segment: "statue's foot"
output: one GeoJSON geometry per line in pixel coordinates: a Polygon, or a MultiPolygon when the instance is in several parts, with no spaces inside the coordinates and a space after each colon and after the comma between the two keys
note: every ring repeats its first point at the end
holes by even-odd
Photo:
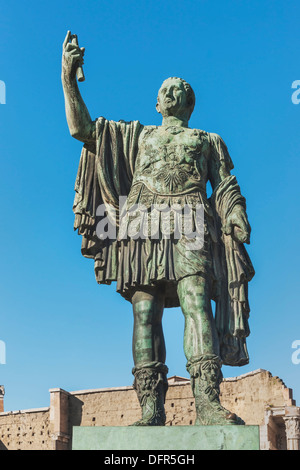
{"type": "Polygon", "coordinates": [[[191,377],[191,385],[194,397],[197,416],[195,423],[195,425],[241,425],[246,424],[236,414],[229,411],[222,406],[220,402],[220,385],[222,381],[221,362],[220,358],[218,356],[210,354],[211,355],[203,355],[192,359],[188,362],[187,367],[191,377]]]}
{"type": "Polygon", "coordinates": [[[195,425],[245,425],[244,421],[234,413],[227,410],[220,405],[216,404],[218,406],[210,406],[202,408],[197,414],[197,419],[196,417],[195,425]]]}
{"type": "Polygon", "coordinates": [[[151,363],[147,365],[149,366],[135,367],[133,371],[135,376],[134,385],[141,406],[142,414],[142,418],[131,425],[132,426],[165,426],[166,417],[164,407],[165,397],[168,386],[166,376],[168,369],[163,363],[151,363]]]}

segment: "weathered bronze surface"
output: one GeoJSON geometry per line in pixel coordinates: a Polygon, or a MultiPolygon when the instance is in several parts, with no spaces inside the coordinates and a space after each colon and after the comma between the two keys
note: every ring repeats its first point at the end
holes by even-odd
{"type": "MultiPolygon", "coordinates": [[[[82,67],[84,51],[69,31],[63,44],[62,77],[67,121],[71,135],[84,143],[75,186],[76,193],[74,202],[75,228],[82,237],[82,255],[94,259],[97,283],[106,284],[117,281],[117,291],[132,304],[134,317],[133,346],[134,384],[142,409],[142,419],[134,425],[165,425],[164,403],[167,386],[166,352],[162,324],[163,308],[180,306],[185,317],[184,348],[197,410],[196,424],[212,425],[241,424],[241,420],[219,404],[219,385],[222,379],[221,365],[225,364],[234,366],[247,364],[249,360],[246,344],[249,328],[248,283],[255,273],[244,244],[249,243],[251,231],[246,212],[246,203],[235,177],[231,173],[233,164],[225,144],[219,135],[188,127],[188,122],[195,105],[195,95],[190,85],[180,78],[172,77],[164,81],[158,93],[156,109],[162,116],[162,126],[144,126],[139,122],[109,121],[103,118],[92,121],[79,91],[76,77],[83,77],[82,67]],[[176,237],[179,211],[172,211],[166,231],[164,211],[154,211],[153,207],[163,207],[190,208],[190,227],[197,227],[197,207],[204,208],[202,223],[202,244],[191,246],[191,237],[187,233],[176,237]],[[127,211],[134,207],[142,207],[144,212],[139,214],[138,229],[133,237],[129,229],[123,237],[123,213],[120,208],[120,198],[125,197],[127,211]],[[208,199],[206,188],[208,182],[212,185],[213,195],[208,199]],[[215,316],[212,311],[211,300],[216,302],[215,316]],[[148,229],[155,226],[155,236],[148,229]],[[148,225],[142,223],[145,218],[148,225]]],[[[127,213],[126,230],[134,217],[134,213],[127,213]]]]}

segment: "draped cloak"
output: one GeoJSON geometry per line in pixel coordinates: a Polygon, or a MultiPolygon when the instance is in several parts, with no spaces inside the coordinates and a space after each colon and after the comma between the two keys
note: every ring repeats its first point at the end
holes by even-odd
{"type": "MultiPolygon", "coordinates": [[[[100,117],[96,122],[96,138],[94,144],[85,144],[82,150],[75,186],[75,196],[73,208],[75,216],[74,228],[82,238],[81,252],[83,256],[94,259],[95,278],[99,284],[110,284],[114,281],[119,281],[120,274],[119,270],[120,244],[117,238],[100,239],[96,232],[98,207],[105,205],[108,217],[112,225],[119,226],[119,197],[129,194],[134,173],[138,147],[138,140],[143,128],[139,121],[123,122],[109,121],[100,117]]],[[[249,363],[249,358],[245,339],[250,333],[248,321],[250,310],[248,300],[248,283],[255,273],[251,261],[243,244],[236,242],[232,236],[223,233],[222,228],[234,207],[238,204],[246,208],[245,200],[241,194],[235,176],[231,175],[224,179],[214,191],[209,201],[214,215],[217,237],[213,245],[213,263],[216,282],[212,297],[216,304],[215,320],[220,342],[220,353],[223,364],[234,366],[239,366],[249,363]]],[[[208,134],[214,158],[225,159],[233,167],[227,148],[221,138],[215,134],[208,134]]]]}

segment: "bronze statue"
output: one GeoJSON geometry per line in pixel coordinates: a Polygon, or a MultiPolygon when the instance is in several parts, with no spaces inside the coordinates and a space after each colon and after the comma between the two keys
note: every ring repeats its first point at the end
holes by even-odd
{"type": "Polygon", "coordinates": [[[221,406],[219,399],[219,387],[222,379],[221,364],[236,366],[247,364],[249,360],[246,344],[249,328],[248,283],[255,273],[243,243],[249,243],[250,229],[246,213],[246,204],[235,177],[231,173],[233,164],[225,144],[219,135],[187,127],[195,104],[195,95],[190,85],[180,78],[172,77],[164,81],[158,93],[156,109],[162,116],[162,126],[144,126],[138,122],[110,121],[103,118],[92,120],[80,94],[76,78],[78,67],[82,78],[83,51],[69,31],[63,44],[62,77],[67,121],[71,135],[84,143],[75,186],[76,193],[74,202],[75,228],[82,237],[82,255],[94,259],[96,280],[102,285],[117,281],[117,291],[133,305],[134,329],[133,334],[134,384],[142,409],[142,419],[134,425],[165,425],[164,403],[167,387],[166,351],[162,326],[163,308],[180,306],[185,318],[184,347],[197,413],[196,424],[242,424],[241,419],[221,406]],[[175,236],[175,226],[180,221],[178,208],[190,207],[189,222],[191,227],[197,227],[197,207],[204,208],[201,245],[191,245],[191,237],[186,233],[175,236]],[[121,217],[120,200],[126,196],[126,206],[125,229],[134,217],[129,208],[141,206],[144,211],[134,236],[121,236],[121,217]],[[164,228],[164,210],[152,210],[161,206],[165,208],[176,207],[169,222],[169,234],[164,228]],[[108,236],[103,230],[103,206],[107,215],[105,221],[115,236],[108,236]],[[148,236],[149,221],[155,228],[155,236],[148,236]],[[206,184],[211,183],[213,194],[207,199],[206,184]],[[146,232],[140,228],[142,219],[147,219],[146,232]],[[215,317],[212,311],[211,300],[216,302],[215,317]]]}

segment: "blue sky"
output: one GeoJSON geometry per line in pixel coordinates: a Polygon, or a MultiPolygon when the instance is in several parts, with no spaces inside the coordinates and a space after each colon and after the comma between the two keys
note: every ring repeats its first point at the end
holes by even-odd
{"type": "MultiPolygon", "coordinates": [[[[224,377],[240,375],[259,368],[267,369],[293,389],[296,400],[300,405],[300,366],[292,363],[292,343],[300,338],[299,291],[299,148],[300,106],[292,103],[292,81],[300,79],[299,50],[300,31],[299,26],[300,4],[296,1],[211,1],[195,0],[127,1],[111,0],[28,2],[0,0],[0,79],[6,83],[6,105],[0,105],[1,281],[1,339],[6,345],[6,364],[0,364],[0,382],[6,389],[5,410],[13,410],[49,406],[49,388],[56,387],[72,390],[130,385],[132,381],[131,335],[133,323],[131,305],[115,293],[115,286],[98,286],[95,280],[92,261],[83,258],[80,252],[81,239],[73,230],[73,190],[82,144],[70,137],[66,122],[60,77],[61,46],[68,29],[78,34],[80,45],[86,47],[84,71],[86,78],[80,89],[92,117],[104,116],[109,119],[139,120],[144,124],[160,124],[161,120],[155,109],[157,91],[163,80],[170,76],[180,76],[191,84],[198,100],[189,126],[220,134],[226,142],[235,165],[234,171],[247,201],[248,213],[252,228],[252,239],[249,252],[256,270],[256,276],[250,284],[250,336],[248,340],[250,365],[240,368],[223,367],[224,377]]],[[[187,376],[183,351],[183,317],[179,309],[166,309],[164,319],[169,375],[187,376]]]]}

